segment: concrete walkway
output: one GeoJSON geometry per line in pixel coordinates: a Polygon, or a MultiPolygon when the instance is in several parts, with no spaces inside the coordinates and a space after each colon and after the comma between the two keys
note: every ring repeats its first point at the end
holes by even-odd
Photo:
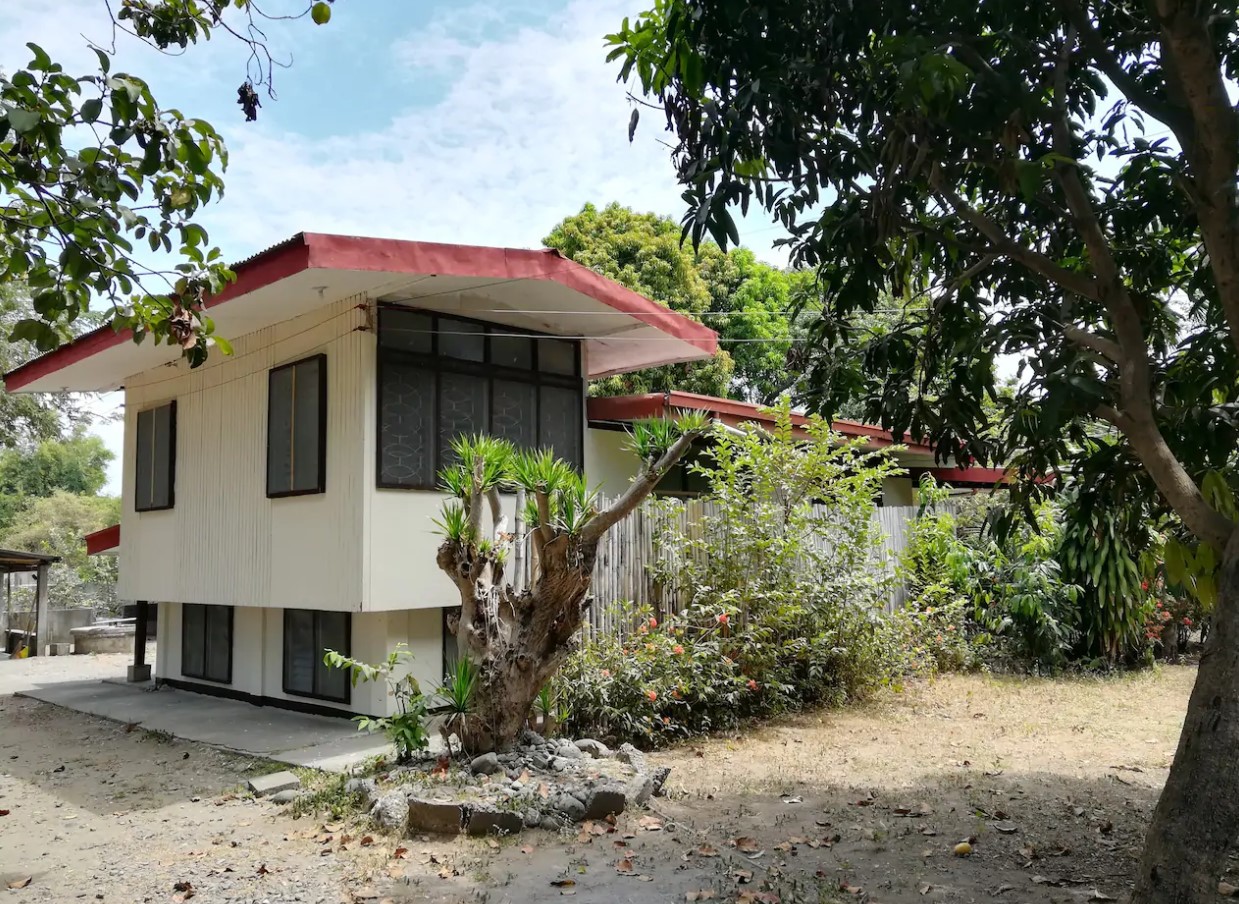
{"type": "Polygon", "coordinates": [[[168,688],[155,689],[151,684],[131,685],[123,681],[123,670],[109,678],[95,677],[103,670],[104,662],[84,662],[95,657],[49,657],[37,664],[35,660],[0,663],[0,693],[17,694],[84,713],[250,755],[259,756],[292,765],[342,772],[369,757],[391,752],[383,735],[361,733],[350,719],[310,715],[168,688]]]}

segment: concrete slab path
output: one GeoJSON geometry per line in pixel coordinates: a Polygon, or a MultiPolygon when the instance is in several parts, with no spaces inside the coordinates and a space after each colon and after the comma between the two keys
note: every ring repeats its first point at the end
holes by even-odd
{"type": "Polygon", "coordinates": [[[390,751],[383,736],[360,733],[350,719],[310,715],[167,688],[155,689],[151,683],[132,685],[123,680],[129,655],[105,655],[46,657],[0,662],[0,696],[16,694],[85,713],[233,751],[295,765],[342,772],[370,757],[390,751]]]}
{"type": "Polygon", "coordinates": [[[352,720],[305,714],[163,687],[125,685],[108,681],[85,681],[45,684],[20,692],[23,696],[177,737],[294,765],[338,771],[344,771],[369,757],[390,752],[383,736],[360,733],[352,720]]]}

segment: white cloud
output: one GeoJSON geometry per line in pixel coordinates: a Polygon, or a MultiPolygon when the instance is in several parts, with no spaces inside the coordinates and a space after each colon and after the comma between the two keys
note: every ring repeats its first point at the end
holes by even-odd
{"type": "Polygon", "coordinates": [[[628,4],[614,0],[576,0],[543,27],[504,26],[498,38],[478,38],[501,20],[496,16],[455,12],[436,20],[416,36],[398,42],[392,53],[416,74],[430,68],[451,78],[438,100],[426,106],[402,106],[399,96],[390,98],[392,117],[384,129],[314,140],[259,124],[232,140],[227,200],[212,214],[217,238],[225,235],[250,250],[301,229],[349,232],[471,243],[535,246],[552,225],[587,201],[620,200],[640,208],[679,212],[679,191],[656,125],[646,125],[631,146],[627,141],[628,102],[605,58],[602,36],[615,28],[628,4]]]}

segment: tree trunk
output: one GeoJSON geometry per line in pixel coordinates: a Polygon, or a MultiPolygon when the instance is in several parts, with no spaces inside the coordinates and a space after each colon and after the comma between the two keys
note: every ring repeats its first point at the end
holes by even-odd
{"type": "Polygon", "coordinates": [[[563,657],[557,657],[552,661],[542,661],[522,669],[519,659],[509,658],[501,663],[488,662],[474,698],[476,702],[475,709],[461,734],[461,742],[465,751],[474,755],[491,751],[502,751],[510,748],[518,741],[521,731],[525,727],[534,702],[541,690],[559,668],[563,657]]]}
{"type": "Polygon", "coordinates": [[[1218,598],[1211,631],[1201,659],[1176,755],[1147,834],[1132,904],[1185,904],[1215,899],[1228,852],[1239,835],[1239,771],[1234,764],[1235,751],[1239,750],[1239,530],[1231,536],[1224,554],[1218,598]]]}

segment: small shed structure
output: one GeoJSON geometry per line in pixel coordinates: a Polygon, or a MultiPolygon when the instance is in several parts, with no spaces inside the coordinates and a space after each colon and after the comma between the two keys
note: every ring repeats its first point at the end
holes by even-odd
{"type": "MultiPolygon", "coordinates": [[[[0,573],[6,576],[5,614],[11,612],[11,581],[7,580],[8,576],[17,573],[33,573],[36,577],[36,584],[33,631],[35,640],[33,647],[28,647],[28,655],[47,655],[49,642],[50,620],[48,612],[48,573],[50,566],[60,560],[58,556],[31,552],[0,549],[0,573]]],[[[6,635],[4,639],[6,648],[8,639],[6,635]]]]}

